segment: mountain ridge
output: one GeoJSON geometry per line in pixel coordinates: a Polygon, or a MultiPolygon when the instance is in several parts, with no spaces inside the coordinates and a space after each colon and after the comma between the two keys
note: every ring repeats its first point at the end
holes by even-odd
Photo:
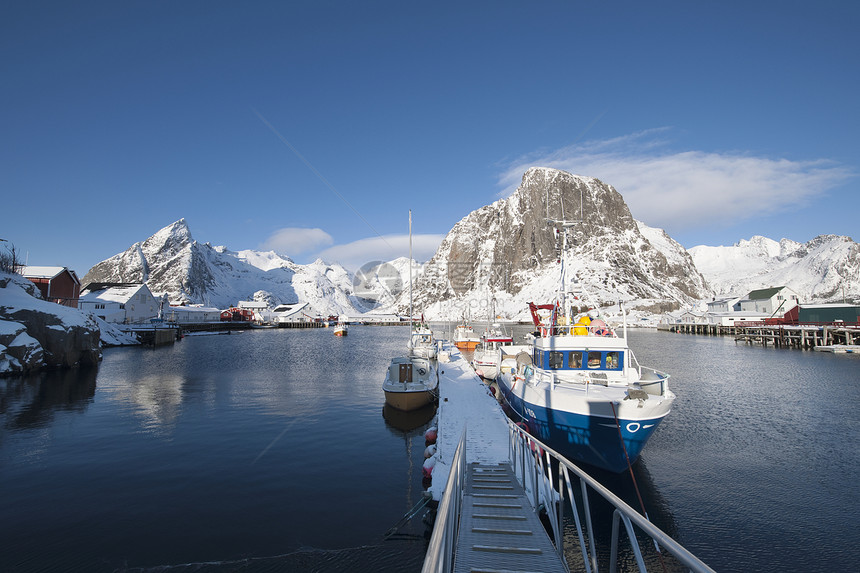
{"type": "MultiPolygon", "coordinates": [[[[454,225],[429,261],[413,265],[413,309],[429,318],[455,320],[465,316],[488,316],[491,305],[496,314],[514,319],[527,319],[527,302],[550,302],[555,299],[561,270],[559,254],[565,236],[571,247],[565,271],[593,304],[610,305],[624,300],[627,307],[646,314],[699,306],[718,295],[746,293],[757,288],[786,285],[796,290],[804,301],[831,301],[843,296],[860,297],[860,247],[848,237],[824,234],[806,243],[755,236],[729,247],[699,246],[686,250],[665,232],[635,219],[617,189],[597,179],[549,168],[535,167],[526,171],[515,193],[471,212],[454,225]],[[584,219],[558,235],[549,220],[580,219],[584,219]]],[[[303,265],[273,251],[239,250],[195,242],[184,217],[90,269],[81,282],[146,282],[155,294],[167,293],[172,303],[203,304],[225,308],[243,300],[262,300],[270,304],[308,302],[319,314],[409,313],[409,262],[404,258],[369,266],[354,275],[338,264],[319,260],[303,265]]]]}

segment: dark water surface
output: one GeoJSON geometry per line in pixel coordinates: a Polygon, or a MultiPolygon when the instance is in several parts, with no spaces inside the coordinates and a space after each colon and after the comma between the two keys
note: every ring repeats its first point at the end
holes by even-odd
{"type": "Polygon", "coordinates": [[[421,497],[421,464],[424,450],[423,427],[405,433],[383,419],[382,377],[389,360],[406,348],[407,328],[355,327],[346,338],[333,337],[331,330],[258,330],[232,335],[188,337],[167,349],[108,349],[98,371],[0,381],[2,423],[0,446],[0,571],[107,571],[188,564],[193,571],[205,563],[208,570],[419,570],[426,544],[420,519],[396,539],[384,541],[383,536],[421,497]]]}
{"type": "Polygon", "coordinates": [[[669,384],[677,396],[672,412],[651,438],[634,470],[640,486],[647,485],[646,505],[652,520],[706,563],[718,571],[854,571],[860,566],[860,492],[856,486],[860,460],[860,356],[771,348],[735,343],[732,337],[711,337],[633,330],[629,340],[639,361],[673,374],[669,384]]]}
{"type": "MultiPolygon", "coordinates": [[[[407,330],[399,327],[351,327],[348,338],[335,338],[329,330],[257,330],[234,335],[188,337],[168,349],[110,348],[98,369],[0,380],[0,571],[420,571],[428,530],[420,514],[387,540],[382,536],[422,498],[423,432],[433,411],[411,418],[383,416],[382,377],[389,360],[405,349],[407,330]]],[[[677,398],[673,411],[655,433],[634,469],[650,518],[717,571],[854,571],[860,563],[860,494],[857,487],[860,378],[860,357],[736,345],[731,338],[686,336],[639,330],[631,332],[631,344],[641,363],[669,372],[677,398]]],[[[629,476],[598,476],[633,504],[635,498],[629,476]]]]}

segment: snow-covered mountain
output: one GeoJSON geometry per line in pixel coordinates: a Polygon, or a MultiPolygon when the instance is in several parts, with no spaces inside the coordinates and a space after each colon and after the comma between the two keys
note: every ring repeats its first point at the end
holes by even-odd
{"type": "MultiPolygon", "coordinates": [[[[443,241],[433,258],[425,265],[414,291],[415,306],[430,318],[486,317],[489,304],[499,314],[514,318],[526,318],[528,302],[544,303],[553,301],[558,287],[560,271],[559,255],[562,239],[547,220],[577,219],[582,215],[583,221],[567,231],[570,248],[568,275],[578,278],[580,288],[594,304],[610,304],[623,300],[644,310],[659,312],[676,308],[710,296],[711,291],[686,251],[661,230],[650,228],[634,220],[621,195],[612,187],[596,179],[547,168],[531,168],[524,174],[521,185],[511,196],[472,212],[457,223],[443,241]]],[[[400,313],[409,307],[405,291],[392,308],[400,313]]]]}
{"type": "MultiPolygon", "coordinates": [[[[412,265],[414,310],[430,319],[486,318],[491,306],[496,315],[517,319],[528,319],[527,302],[546,303],[555,300],[560,274],[559,252],[565,233],[570,246],[567,272],[590,303],[606,306],[622,301],[642,314],[666,312],[723,294],[743,295],[757,288],[787,285],[807,301],[860,299],[860,246],[847,237],[823,235],[805,244],[754,237],[730,247],[695,247],[687,251],[664,232],[635,220],[618,191],[599,180],[548,168],[530,168],[524,175],[520,187],[509,197],[471,212],[453,227],[428,263],[412,265]],[[583,220],[558,235],[549,220],[579,220],[583,220]]],[[[366,265],[354,276],[339,265],[316,261],[304,266],[274,252],[236,251],[195,242],[184,218],[92,268],[81,282],[146,282],[155,294],[167,293],[171,302],[200,303],[226,309],[241,300],[260,300],[275,304],[305,301],[323,315],[375,312],[409,314],[409,262],[406,258],[366,265]]]]}
{"type": "Polygon", "coordinates": [[[718,295],[744,295],[752,290],[774,286],[787,286],[797,292],[802,302],[824,302],[860,299],[860,246],[849,237],[833,235],[821,235],[804,244],[785,239],[778,242],[762,236],[754,236],[748,240],[742,240],[732,246],[698,246],[691,248],[689,252],[698,268],[718,295]]]}
{"type": "Polygon", "coordinates": [[[273,252],[260,252],[249,250],[234,252],[222,246],[213,247],[208,243],[201,244],[193,240],[184,218],[158,231],[144,241],[135,244],[125,251],[97,264],[87,272],[82,281],[84,286],[92,282],[146,282],[153,293],[168,294],[171,304],[183,303],[202,304],[223,308],[231,307],[241,300],[263,300],[273,306],[280,303],[307,302],[319,313],[326,315],[357,313],[352,303],[352,278],[344,268],[337,264],[329,265],[319,260],[307,265],[298,264],[273,252]]]}

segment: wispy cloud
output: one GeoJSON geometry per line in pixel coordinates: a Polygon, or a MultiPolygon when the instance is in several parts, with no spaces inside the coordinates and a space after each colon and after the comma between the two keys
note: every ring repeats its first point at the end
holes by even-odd
{"type": "Polygon", "coordinates": [[[667,151],[670,129],[660,128],[607,140],[585,142],[553,151],[530,154],[513,162],[499,177],[502,197],[515,191],[525,170],[533,166],[551,167],[582,175],[595,177],[613,186],[622,194],[634,217],[650,225],[676,232],[705,224],[723,224],[801,208],[812,200],[856,175],[843,166],[828,160],[795,161],[752,156],[748,154],[695,151],[667,151]]]}
{"type": "MultiPolygon", "coordinates": [[[[409,237],[407,233],[403,235],[388,235],[361,239],[353,242],[340,245],[335,245],[320,252],[318,256],[326,261],[339,263],[349,270],[355,271],[360,268],[366,263],[376,261],[387,261],[402,257],[409,257],[409,237]]],[[[413,259],[423,262],[430,259],[444,238],[444,235],[428,234],[421,234],[412,236],[412,243],[413,259]]]]}
{"type": "Polygon", "coordinates": [[[273,250],[278,253],[292,257],[306,253],[319,250],[333,244],[334,240],[328,233],[318,228],[301,228],[290,227],[277,230],[264,241],[261,246],[264,249],[273,250]]]}

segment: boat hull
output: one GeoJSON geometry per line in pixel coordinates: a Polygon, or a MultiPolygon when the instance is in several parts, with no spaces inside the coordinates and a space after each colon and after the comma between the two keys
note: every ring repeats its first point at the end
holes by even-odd
{"type": "Polygon", "coordinates": [[[461,340],[459,341],[455,341],[455,345],[458,349],[463,350],[474,350],[478,345],[480,341],[478,340],[461,340]]]}
{"type": "Polygon", "coordinates": [[[669,412],[674,395],[666,398],[638,415],[636,406],[619,400],[615,406],[618,417],[613,414],[612,405],[615,401],[597,399],[592,401],[582,398],[582,408],[565,409],[557,407],[549,408],[540,399],[529,399],[529,392],[518,392],[512,385],[523,385],[523,381],[514,381],[510,375],[505,374],[500,377],[499,386],[505,401],[514,413],[526,423],[531,434],[571,461],[584,463],[613,472],[620,473],[636,460],[658,425],[669,412]]]}
{"type": "Polygon", "coordinates": [[[416,410],[428,405],[433,401],[434,394],[429,391],[392,391],[384,390],[386,404],[398,410],[407,412],[416,410]]]}

